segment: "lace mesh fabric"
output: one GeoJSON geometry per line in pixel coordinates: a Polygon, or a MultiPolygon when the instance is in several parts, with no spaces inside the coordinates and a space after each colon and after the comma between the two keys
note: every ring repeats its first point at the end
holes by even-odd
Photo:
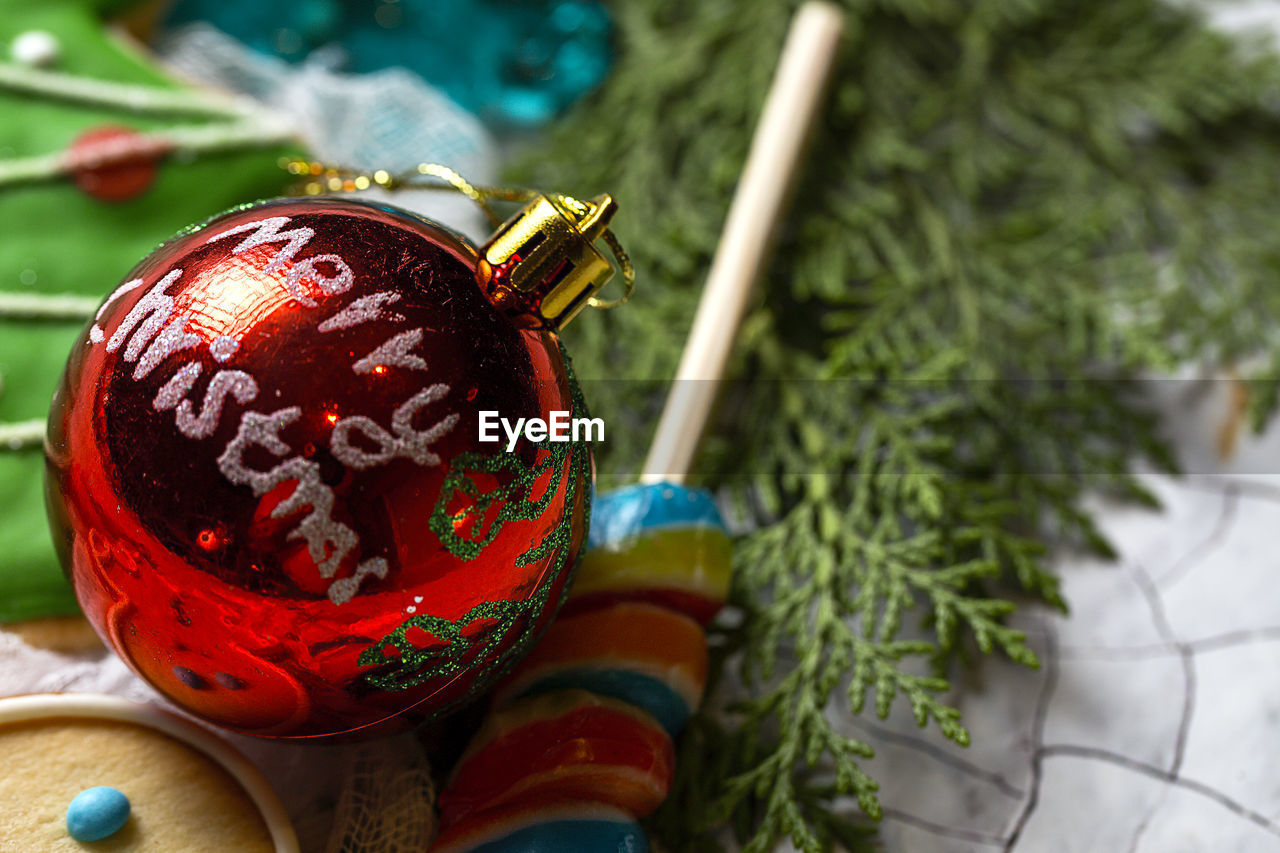
{"type": "Polygon", "coordinates": [[[394,753],[365,747],[349,756],[343,771],[345,781],[334,813],[333,828],[325,853],[423,853],[434,837],[436,826],[434,809],[435,791],[427,765],[420,752],[408,751],[394,753]]]}
{"type": "MultiPolygon", "coordinates": [[[[161,58],[172,70],[194,81],[251,97],[295,124],[303,141],[320,161],[363,169],[408,170],[424,160],[445,163],[476,183],[493,183],[499,159],[494,140],[478,119],[412,73],[398,67],[364,75],[343,74],[332,68],[338,56],[321,50],[297,66],[254,51],[207,24],[193,24],[166,35],[156,46],[161,58]]],[[[489,230],[471,202],[455,195],[428,191],[387,193],[370,189],[365,195],[390,201],[479,238],[489,230]]]]}

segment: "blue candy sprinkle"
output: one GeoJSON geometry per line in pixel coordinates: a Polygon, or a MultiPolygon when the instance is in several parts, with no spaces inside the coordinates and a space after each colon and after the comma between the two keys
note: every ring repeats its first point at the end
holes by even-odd
{"type": "Polygon", "coordinates": [[[66,816],[67,829],[74,840],[84,842],[100,841],[116,833],[127,823],[130,815],[130,802],[123,793],[113,787],[99,786],[84,790],[73,799],[68,808],[66,816]]]}

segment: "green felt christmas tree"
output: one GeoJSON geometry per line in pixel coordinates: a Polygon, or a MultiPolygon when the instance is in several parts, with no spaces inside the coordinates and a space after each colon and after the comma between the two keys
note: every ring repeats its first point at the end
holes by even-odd
{"type": "Polygon", "coordinates": [[[76,605],[54,557],[44,516],[40,438],[49,400],[67,353],[95,305],[157,244],[181,228],[235,204],[280,193],[289,178],[277,165],[280,157],[299,153],[286,131],[246,109],[175,80],[150,61],[142,51],[107,31],[103,17],[131,4],[64,0],[0,0],[0,58],[7,60],[15,38],[35,30],[52,35],[56,51],[42,67],[0,61],[0,622],[76,612],[76,605]],[[168,153],[155,157],[155,179],[134,196],[113,202],[85,190],[67,159],[76,140],[100,128],[126,128],[168,153]]]}
{"type": "MultiPolygon", "coordinates": [[[[1280,132],[1275,107],[1280,67],[1271,51],[1215,33],[1191,11],[1149,0],[842,0],[851,22],[825,119],[809,158],[794,214],[737,347],[736,377],[702,460],[701,479],[731,497],[755,528],[737,547],[733,598],[741,617],[720,630],[720,671],[738,676],[718,696],[727,710],[697,719],[682,741],[678,784],[656,826],[671,849],[717,849],[716,832],[729,824],[749,851],[765,852],[782,836],[806,850],[866,845],[856,809],[877,818],[876,783],[861,769],[872,748],[833,729],[829,715],[909,705],[917,721],[962,744],[969,736],[946,699],[946,671],[972,648],[1036,665],[1022,635],[1004,624],[1016,597],[1063,606],[1044,558],[1048,546],[1071,542],[1107,551],[1079,498],[1098,489],[1153,502],[1128,472],[1143,457],[1167,469],[1172,463],[1134,377],[1192,362],[1266,364],[1257,387],[1269,393],[1279,360],[1280,132]]],[[[639,464],[663,381],[673,370],[789,17],[792,0],[630,0],[611,4],[619,26],[620,61],[607,85],[525,161],[521,181],[582,191],[608,187],[626,212],[618,226],[635,258],[642,288],[629,308],[567,330],[594,408],[613,417],[601,469],[620,476],[639,464]]]]}

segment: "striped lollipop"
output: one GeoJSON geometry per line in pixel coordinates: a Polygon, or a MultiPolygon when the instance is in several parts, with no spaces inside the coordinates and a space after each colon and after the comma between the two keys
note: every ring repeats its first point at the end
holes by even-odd
{"type": "Polygon", "coordinates": [[[683,485],[714,399],[752,285],[768,254],[770,232],[778,220],[839,39],[843,14],[825,2],[809,2],[797,13],[739,184],[673,388],[670,393],[640,483],[600,495],[595,499],[587,552],[566,605],[539,644],[494,692],[492,716],[472,741],[440,799],[442,830],[436,853],[541,853],[545,851],[648,851],[648,843],[636,820],[654,811],[669,790],[674,754],[672,741],[700,703],[707,675],[707,645],[703,630],[723,606],[729,590],[731,554],[727,530],[710,493],[683,485]]]}

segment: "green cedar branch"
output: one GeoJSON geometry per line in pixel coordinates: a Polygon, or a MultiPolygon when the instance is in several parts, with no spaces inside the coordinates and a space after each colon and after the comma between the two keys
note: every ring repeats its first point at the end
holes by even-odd
{"type": "MultiPolygon", "coordinates": [[[[1271,51],[1214,33],[1192,11],[1148,0],[841,0],[851,17],[847,44],[792,218],[740,336],[730,388],[699,460],[701,479],[728,494],[757,528],[737,548],[733,619],[720,626],[715,713],[700,715],[682,741],[676,789],[653,826],[674,850],[718,850],[716,831],[728,827],[750,850],[765,851],[784,836],[806,851],[865,844],[864,835],[847,833],[846,796],[876,817],[875,783],[863,771],[868,745],[841,735],[830,722],[835,714],[905,702],[917,719],[960,741],[965,735],[939,676],[977,650],[1035,664],[1024,638],[1006,623],[1010,600],[1027,596],[1065,607],[1045,553],[1059,542],[1111,553],[1082,497],[1099,492],[1154,504],[1132,470],[1174,468],[1141,377],[1193,361],[1238,369],[1251,380],[1259,419],[1277,403],[1280,242],[1280,127],[1273,93],[1280,90],[1280,65],[1271,51]]],[[[637,296],[626,308],[585,319],[566,330],[597,410],[611,413],[610,443],[601,449],[601,469],[619,477],[638,465],[685,333],[795,0],[633,0],[612,3],[619,30],[619,63],[607,85],[566,120],[516,177],[528,184],[616,195],[623,210],[617,225],[641,275],[637,296]]]]}

